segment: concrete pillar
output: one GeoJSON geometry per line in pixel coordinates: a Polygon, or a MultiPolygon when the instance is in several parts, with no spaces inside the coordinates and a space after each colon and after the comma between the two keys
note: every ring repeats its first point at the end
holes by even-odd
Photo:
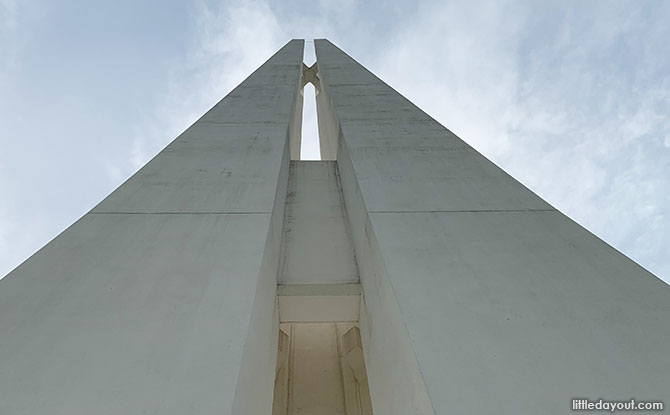
{"type": "Polygon", "coordinates": [[[321,89],[319,119],[327,120],[331,139],[337,141],[337,163],[363,289],[364,305],[361,311],[361,327],[373,407],[377,414],[563,414],[569,411],[572,398],[662,400],[669,401],[670,369],[670,287],[550,206],[325,39],[315,43],[321,89]]]}
{"type": "Polygon", "coordinates": [[[291,144],[301,127],[293,121],[301,110],[299,93],[304,41],[295,39],[285,46],[111,195],[0,282],[0,413],[70,415],[109,414],[271,414],[278,328],[275,294],[291,144]]]}

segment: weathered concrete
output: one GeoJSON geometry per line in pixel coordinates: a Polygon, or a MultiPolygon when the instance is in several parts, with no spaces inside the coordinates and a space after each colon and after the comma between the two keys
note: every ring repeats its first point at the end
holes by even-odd
{"type": "Polygon", "coordinates": [[[318,39],[315,43],[321,89],[319,100],[319,122],[337,144],[338,167],[355,248],[365,303],[361,310],[361,326],[374,411],[386,414],[430,413],[445,414],[562,414],[568,411],[573,397],[670,401],[670,287],[558,212],[327,41],[318,39]]]}
{"type": "Polygon", "coordinates": [[[0,282],[0,414],[189,414],[258,414],[271,412],[278,320],[275,297],[288,174],[291,135],[301,130],[292,123],[298,109],[303,41],[290,42],[108,198],[0,282]]]}
{"type": "Polygon", "coordinates": [[[311,284],[324,283],[329,284],[358,283],[359,279],[354,254],[354,250],[341,196],[335,161],[299,161],[291,163],[284,228],[283,265],[279,280],[280,284],[311,284]]]}

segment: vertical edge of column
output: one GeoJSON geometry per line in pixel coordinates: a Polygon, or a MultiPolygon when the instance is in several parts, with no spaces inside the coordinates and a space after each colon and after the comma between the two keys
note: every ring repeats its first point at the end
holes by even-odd
{"type": "MultiPolygon", "coordinates": [[[[320,88],[317,92],[316,96],[317,110],[317,119],[319,138],[321,160],[337,160],[337,152],[339,132],[339,123],[329,93],[329,89],[326,82],[319,81],[320,88]]],[[[316,62],[317,68],[317,77],[321,78],[322,72],[317,58],[316,62]]],[[[317,43],[323,40],[316,39],[314,43],[315,51],[317,48],[317,43]]]]}
{"type": "Polygon", "coordinates": [[[434,413],[403,317],[387,272],[358,182],[355,172],[330,94],[326,65],[337,67],[337,57],[330,54],[329,49],[344,54],[326,39],[317,39],[315,44],[321,92],[317,101],[322,155],[336,155],[345,208],[352,234],[363,292],[361,303],[360,324],[372,403],[375,413],[404,415],[410,414],[430,415],[434,413]]]}
{"type": "MultiPolygon", "coordinates": [[[[262,262],[257,284],[247,337],[245,341],[241,367],[238,376],[232,408],[232,414],[238,415],[255,414],[271,414],[272,408],[279,323],[278,312],[276,301],[277,275],[279,270],[281,237],[283,232],[284,216],[292,142],[296,130],[300,133],[300,125],[294,124],[302,118],[294,116],[296,112],[301,112],[303,99],[296,97],[293,101],[291,121],[287,130],[281,165],[262,262]]],[[[282,49],[294,59],[297,73],[294,94],[300,97],[300,84],[304,46],[304,39],[293,39],[282,49]]]]}
{"type": "Polygon", "coordinates": [[[290,160],[300,160],[301,156],[301,150],[303,106],[303,88],[301,87],[302,83],[302,62],[301,60],[300,69],[300,76],[298,92],[296,94],[294,105],[292,121],[289,128],[290,156],[290,160]]]}

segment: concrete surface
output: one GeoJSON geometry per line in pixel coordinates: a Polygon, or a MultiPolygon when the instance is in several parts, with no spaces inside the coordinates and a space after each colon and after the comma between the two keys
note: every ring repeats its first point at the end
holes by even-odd
{"type": "Polygon", "coordinates": [[[301,130],[292,124],[298,103],[304,41],[291,41],[170,145],[98,206],[0,281],[0,414],[88,415],[93,414],[249,414],[271,412],[278,320],[275,297],[290,152],[291,134],[301,130]]]}
{"type": "Polygon", "coordinates": [[[361,298],[361,289],[359,284],[305,284],[303,285],[279,285],[277,291],[278,300],[279,318],[280,323],[291,322],[358,322],[361,298]]]}
{"type": "Polygon", "coordinates": [[[372,415],[364,362],[357,359],[362,357],[359,331],[355,323],[290,323],[281,325],[281,335],[283,339],[280,345],[278,361],[278,374],[275,385],[275,402],[272,415],[372,415]],[[288,349],[285,353],[283,347],[288,349]]]}
{"type": "Polygon", "coordinates": [[[352,232],[364,298],[361,314],[361,328],[375,413],[394,414],[490,414],[567,414],[573,398],[670,401],[670,287],[551,207],[325,39],[315,43],[321,89],[318,118],[337,145],[338,170],[352,232]]]}
{"type": "Polygon", "coordinates": [[[283,264],[279,280],[279,284],[308,284],[325,283],[329,284],[358,283],[359,279],[354,254],[354,250],[342,200],[335,162],[323,161],[292,161],[290,167],[283,240],[283,264]]]}

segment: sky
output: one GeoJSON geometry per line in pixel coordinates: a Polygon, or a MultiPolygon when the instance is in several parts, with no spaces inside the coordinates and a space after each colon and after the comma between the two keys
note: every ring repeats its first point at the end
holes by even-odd
{"type": "MultiPolygon", "coordinates": [[[[670,5],[669,1],[576,1],[324,1],[225,1],[119,0],[111,2],[36,0],[0,0],[0,278],[81,217],[190,125],[292,37],[306,39],[305,63],[314,62],[313,38],[328,38],[414,103],[558,209],[670,284],[670,5]]],[[[313,92],[306,89],[303,157],[316,158],[317,148],[313,92]]]]}

